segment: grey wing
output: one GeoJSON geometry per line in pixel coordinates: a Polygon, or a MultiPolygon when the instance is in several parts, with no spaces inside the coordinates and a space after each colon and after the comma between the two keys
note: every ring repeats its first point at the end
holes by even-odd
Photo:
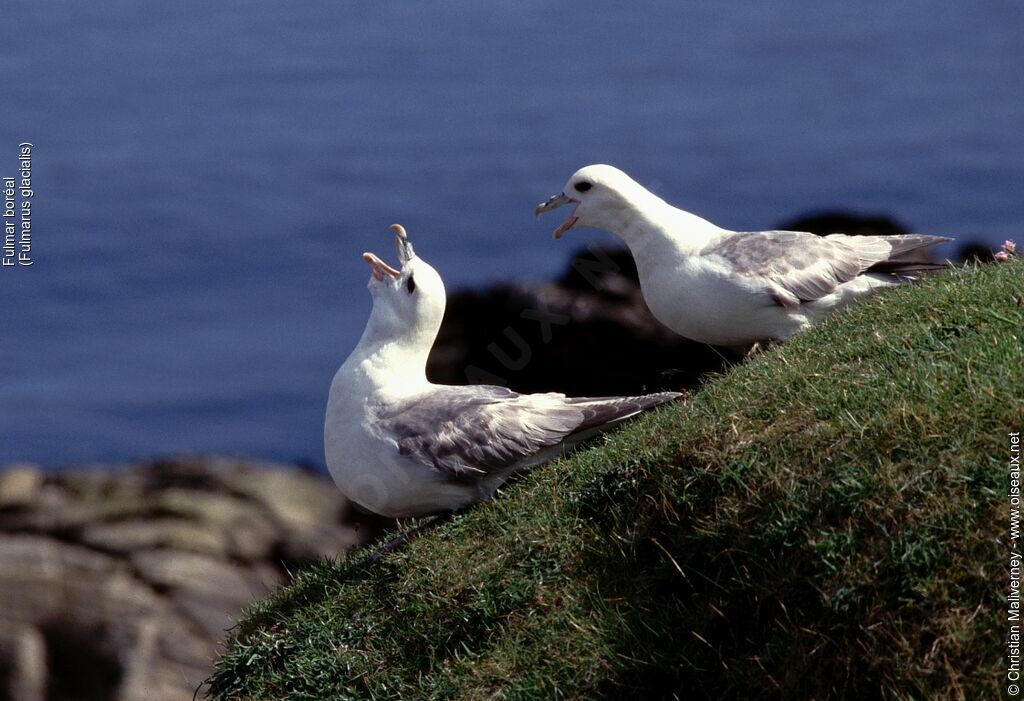
{"type": "Polygon", "coordinates": [[[764,280],[775,302],[782,306],[795,307],[801,302],[817,300],[834,292],[839,285],[850,281],[871,268],[884,262],[898,265],[903,257],[947,239],[940,237],[915,235],[897,236],[851,236],[836,234],[823,237],[804,232],[771,231],[737,234],[707,247],[701,254],[722,256],[736,274],[764,280]]]}
{"type": "Polygon", "coordinates": [[[556,393],[522,395],[500,387],[480,386],[438,386],[422,395],[390,408],[378,418],[381,428],[397,442],[400,454],[410,456],[452,478],[480,476],[500,471],[579,432],[625,418],[654,405],[677,397],[676,392],[633,397],[588,399],[584,398],[571,399],[556,393]]]}

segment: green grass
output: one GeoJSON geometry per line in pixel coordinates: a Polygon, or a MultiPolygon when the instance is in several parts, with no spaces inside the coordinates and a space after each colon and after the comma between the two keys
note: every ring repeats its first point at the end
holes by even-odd
{"type": "Polygon", "coordinates": [[[1007,547],[1008,430],[1021,428],[1024,397],[1024,264],[1014,263],[955,271],[877,297],[710,382],[684,402],[651,413],[571,457],[542,467],[479,506],[369,568],[354,559],[310,566],[271,598],[254,606],[234,631],[209,685],[214,699],[485,698],[995,698],[1003,692],[1007,547]]]}

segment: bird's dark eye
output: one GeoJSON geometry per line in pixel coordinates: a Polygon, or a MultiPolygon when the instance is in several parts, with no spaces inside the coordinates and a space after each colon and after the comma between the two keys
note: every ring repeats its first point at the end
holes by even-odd
{"type": "Polygon", "coordinates": [[[586,192],[592,188],[592,184],[586,181],[582,181],[575,184],[574,189],[579,192],[586,192]]]}
{"type": "Polygon", "coordinates": [[[414,292],[416,288],[416,284],[412,275],[411,274],[407,280],[406,285],[407,289],[410,294],[414,292]]]}

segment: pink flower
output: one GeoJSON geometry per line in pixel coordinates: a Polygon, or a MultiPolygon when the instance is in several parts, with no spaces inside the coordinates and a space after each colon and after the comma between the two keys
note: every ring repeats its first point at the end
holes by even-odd
{"type": "Polygon", "coordinates": [[[1006,251],[1002,250],[995,253],[994,257],[996,261],[1003,262],[1007,261],[1010,255],[1006,251]]]}
{"type": "Polygon", "coordinates": [[[1006,252],[1012,254],[1016,253],[1016,243],[1012,240],[1006,240],[1003,244],[1002,249],[1006,252]]]}

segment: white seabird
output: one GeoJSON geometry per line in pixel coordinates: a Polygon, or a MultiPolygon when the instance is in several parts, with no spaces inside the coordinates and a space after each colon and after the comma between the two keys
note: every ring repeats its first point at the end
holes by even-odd
{"type": "Polygon", "coordinates": [[[674,207],[641,186],[621,170],[607,165],[591,165],[574,172],[562,192],[535,207],[535,215],[572,203],[577,207],[552,234],[556,239],[575,225],[599,228],[618,235],[629,248],[638,268],[642,294],[653,316],[678,334],[693,340],[716,345],[748,347],[756,343],[780,341],[821,320],[842,307],[881,288],[895,286],[912,279],[912,274],[944,267],[930,262],[922,250],[951,239],[926,235],[852,236],[837,234],[821,237],[810,233],[782,231],[738,232],[723,229],[693,214],[674,207]]]}
{"type": "Polygon", "coordinates": [[[325,417],[325,453],[329,472],[339,488],[351,500],[372,512],[393,517],[418,516],[453,510],[488,498],[513,473],[549,460],[584,439],[646,409],[681,396],[671,392],[632,397],[570,398],[558,393],[520,394],[498,386],[451,386],[429,383],[425,373],[427,357],[441,324],[446,302],[444,284],[436,270],[416,256],[403,228],[393,224],[401,270],[393,268],[371,252],[362,255],[371,268],[369,288],[373,301],[372,313],[358,345],[336,373],[331,386],[325,417]]]}

